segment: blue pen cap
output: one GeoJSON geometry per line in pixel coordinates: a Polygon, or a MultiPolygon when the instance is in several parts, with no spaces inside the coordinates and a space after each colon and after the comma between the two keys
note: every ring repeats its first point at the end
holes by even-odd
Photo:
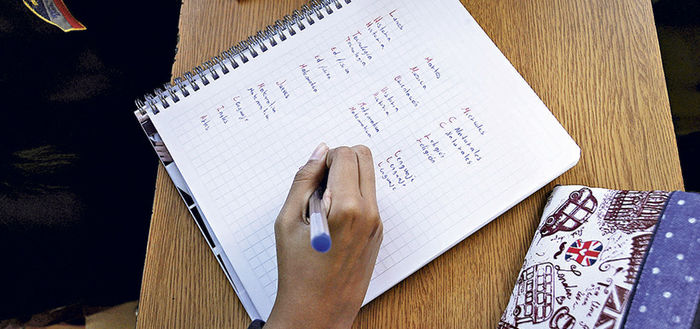
{"type": "Polygon", "coordinates": [[[311,245],[316,251],[324,253],[330,250],[331,246],[331,239],[329,235],[324,233],[321,234],[316,236],[311,240],[311,245]]]}

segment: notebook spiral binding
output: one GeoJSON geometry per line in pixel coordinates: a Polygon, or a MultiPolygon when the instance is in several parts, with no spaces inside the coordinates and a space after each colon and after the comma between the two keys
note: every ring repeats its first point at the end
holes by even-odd
{"type": "Polygon", "coordinates": [[[142,98],[135,101],[137,109],[141,114],[147,115],[148,108],[154,116],[160,112],[159,106],[166,110],[172,103],[176,103],[214,81],[249,61],[262,53],[293,36],[300,31],[306,29],[306,24],[313,25],[316,20],[321,20],[334,12],[333,7],[340,10],[343,6],[342,2],[349,4],[352,0],[311,0],[299,9],[293,11],[291,15],[286,15],[280,20],[244,40],[218,55],[211,58],[182,76],[175,79],[173,83],[167,83],[161,88],[154,89],[153,93],[147,94],[142,98]]]}

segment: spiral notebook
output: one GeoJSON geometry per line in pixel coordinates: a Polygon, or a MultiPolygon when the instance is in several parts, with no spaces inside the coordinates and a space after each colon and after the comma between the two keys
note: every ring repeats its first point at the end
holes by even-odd
{"type": "Polygon", "coordinates": [[[579,148],[551,113],[474,20],[458,0],[327,0],[310,2],[298,11],[210,60],[138,102],[135,113],[250,317],[267,319],[276,296],[277,274],[273,225],[295,173],[321,140],[332,146],[364,144],[370,147],[374,156],[379,207],[384,226],[384,238],[365,300],[366,304],[573,166],[579,160],[579,148]]]}

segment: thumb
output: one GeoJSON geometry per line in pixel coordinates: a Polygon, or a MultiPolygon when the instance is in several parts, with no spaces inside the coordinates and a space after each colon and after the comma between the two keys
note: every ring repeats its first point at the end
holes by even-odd
{"type": "MultiPolygon", "coordinates": [[[[320,143],[312,153],[306,164],[299,169],[295,176],[287,199],[283,208],[283,212],[290,215],[298,214],[300,216],[304,215],[308,206],[308,201],[313,192],[317,189],[327,170],[325,158],[329,148],[325,143],[320,143]]],[[[294,216],[283,216],[286,217],[296,217],[294,216]]]]}

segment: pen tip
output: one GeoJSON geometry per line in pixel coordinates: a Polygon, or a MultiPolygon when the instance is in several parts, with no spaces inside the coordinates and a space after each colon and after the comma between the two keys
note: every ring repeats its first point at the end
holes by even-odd
{"type": "Polygon", "coordinates": [[[331,246],[331,241],[330,237],[326,234],[322,234],[320,235],[315,237],[311,240],[311,244],[314,249],[319,252],[324,253],[330,250],[331,246]]]}

